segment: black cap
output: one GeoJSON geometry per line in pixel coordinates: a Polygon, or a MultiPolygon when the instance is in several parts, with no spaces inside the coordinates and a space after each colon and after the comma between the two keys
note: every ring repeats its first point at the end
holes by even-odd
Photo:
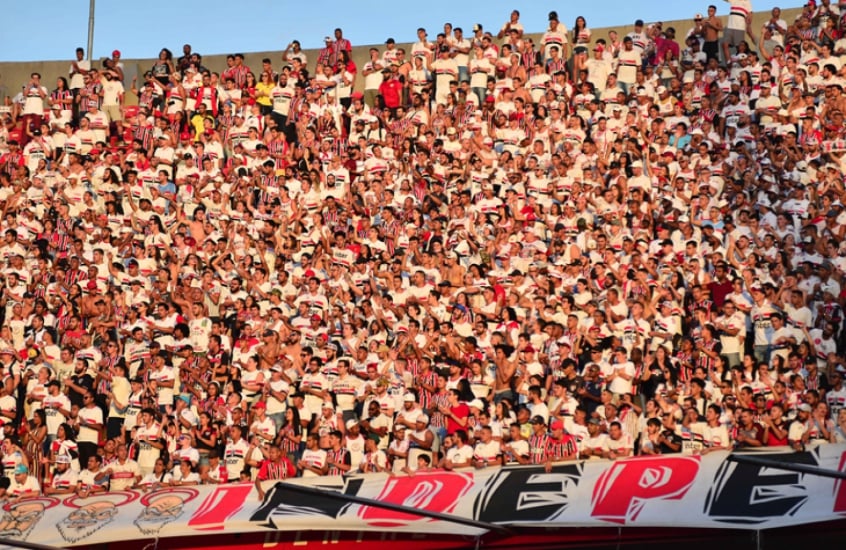
{"type": "Polygon", "coordinates": [[[394,38],[388,38],[385,43],[388,44],[395,44],[395,42],[394,38]]]}

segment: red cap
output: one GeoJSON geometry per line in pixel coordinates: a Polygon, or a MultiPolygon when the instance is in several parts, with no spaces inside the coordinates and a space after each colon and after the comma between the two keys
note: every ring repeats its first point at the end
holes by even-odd
{"type": "Polygon", "coordinates": [[[92,280],[89,280],[86,286],[87,290],[93,290],[97,288],[97,284],[96,281],[92,280]]]}
{"type": "Polygon", "coordinates": [[[551,430],[555,430],[564,429],[564,422],[560,420],[556,420],[552,422],[550,426],[551,430]]]}
{"type": "Polygon", "coordinates": [[[192,139],[191,138],[191,134],[188,132],[184,132],[180,134],[180,138],[184,140],[192,139]]]}
{"type": "Polygon", "coordinates": [[[253,405],[253,409],[266,409],[266,403],[262,401],[258,401],[253,405]]]}
{"type": "Polygon", "coordinates": [[[121,53],[120,50],[115,49],[112,53],[112,57],[120,57],[121,53]]]}

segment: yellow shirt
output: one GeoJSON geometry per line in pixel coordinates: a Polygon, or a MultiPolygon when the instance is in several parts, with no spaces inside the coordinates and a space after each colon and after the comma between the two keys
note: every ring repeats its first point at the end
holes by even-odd
{"type": "Polygon", "coordinates": [[[267,83],[261,82],[256,85],[256,102],[257,104],[269,107],[272,106],[271,97],[271,92],[276,85],[273,83],[267,83]]]}
{"type": "Polygon", "coordinates": [[[213,121],[213,118],[209,116],[204,116],[197,114],[192,117],[191,121],[191,125],[194,130],[194,135],[192,139],[196,141],[199,137],[205,130],[205,126],[204,122],[207,118],[213,121]]]}

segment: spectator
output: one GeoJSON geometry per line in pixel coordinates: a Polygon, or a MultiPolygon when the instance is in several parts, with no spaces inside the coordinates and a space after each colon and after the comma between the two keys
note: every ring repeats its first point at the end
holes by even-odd
{"type": "MultiPolygon", "coordinates": [[[[112,461],[107,467],[98,474],[99,479],[108,478],[109,484],[109,490],[114,491],[126,490],[138,484],[141,480],[141,472],[137,462],[128,456],[128,448],[124,445],[118,445],[116,449],[116,460],[112,461]]],[[[67,460],[67,455],[61,455],[65,460],[67,460]]],[[[60,464],[58,456],[56,465],[60,464]]]]}
{"type": "MultiPolygon", "coordinates": [[[[746,33],[750,26],[752,14],[752,8],[750,0],[728,0],[730,5],[730,10],[722,43],[723,59],[730,59],[730,47],[737,47],[740,43],[744,41],[746,33]]],[[[711,12],[711,8],[709,5],[709,20],[713,16],[711,12]]]]}
{"type": "Polygon", "coordinates": [[[19,464],[14,468],[10,486],[6,489],[6,493],[12,502],[30,497],[38,496],[41,490],[40,485],[35,476],[31,475],[28,468],[24,464],[19,464]]]}
{"type": "Polygon", "coordinates": [[[608,435],[604,442],[605,446],[603,452],[603,457],[611,459],[623,458],[631,455],[633,451],[633,442],[631,436],[623,432],[620,422],[614,421],[609,424],[608,435]]]}
{"type": "Polygon", "coordinates": [[[86,463],[86,468],[80,472],[78,484],[76,488],[76,494],[81,498],[86,498],[91,495],[106,492],[108,489],[108,479],[104,476],[100,476],[102,469],[103,458],[96,454],[90,456],[86,463]]]}
{"type": "Polygon", "coordinates": [[[304,477],[313,477],[326,475],[329,467],[327,463],[327,454],[326,450],[320,449],[318,445],[319,440],[317,434],[308,434],[306,442],[306,448],[302,456],[297,465],[304,477]]]}
{"type": "Polygon", "coordinates": [[[273,444],[268,447],[268,455],[266,459],[262,461],[255,483],[260,499],[264,499],[264,492],[262,482],[270,480],[282,480],[294,476],[296,472],[294,465],[284,456],[279,446],[273,444]]]}
{"type": "Polygon", "coordinates": [[[455,433],[448,436],[447,444],[448,448],[438,466],[447,470],[459,469],[471,466],[473,462],[474,449],[468,443],[468,436],[466,431],[458,429],[455,433]]]}
{"type": "Polygon", "coordinates": [[[48,496],[55,495],[71,494],[76,490],[78,477],[78,472],[71,468],[71,458],[67,455],[59,455],[56,460],[56,465],[49,485],[44,488],[44,494],[48,496]]]}
{"type": "Polygon", "coordinates": [[[376,435],[369,435],[365,441],[365,453],[358,469],[363,473],[375,473],[387,471],[387,457],[384,451],[378,448],[378,443],[379,437],[376,435]]]}
{"type": "Polygon", "coordinates": [[[103,412],[94,400],[94,394],[89,391],[83,394],[83,407],[79,409],[78,417],[79,419],[79,437],[77,441],[80,455],[80,462],[87,463],[89,458],[97,454],[100,432],[104,427],[103,412]]]}

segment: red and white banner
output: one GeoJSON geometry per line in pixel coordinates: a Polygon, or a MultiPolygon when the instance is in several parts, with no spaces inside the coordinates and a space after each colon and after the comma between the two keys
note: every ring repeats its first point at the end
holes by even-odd
{"type": "MultiPolygon", "coordinates": [[[[592,460],[555,464],[551,472],[532,466],[425,472],[414,476],[367,475],[297,479],[282,483],[268,482],[266,498],[261,503],[252,483],[165,489],[146,493],[127,491],[83,499],[36,498],[5,506],[0,524],[0,539],[13,539],[59,547],[151,539],[173,537],[247,534],[277,536],[280,531],[301,531],[452,534],[457,530],[453,523],[391,510],[298,493],[288,484],[298,484],[487,523],[547,527],[663,527],[757,530],[846,518],[846,484],[839,480],[772,467],[729,462],[728,453],[717,452],[704,456],[669,455],[612,461],[592,460]]],[[[822,445],[808,452],[795,453],[785,448],[753,454],[769,460],[836,471],[846,471],[846,445],[822,445]]],[[[460,526],[462,535],[479,536],[485,530],[460,526]]]]}

